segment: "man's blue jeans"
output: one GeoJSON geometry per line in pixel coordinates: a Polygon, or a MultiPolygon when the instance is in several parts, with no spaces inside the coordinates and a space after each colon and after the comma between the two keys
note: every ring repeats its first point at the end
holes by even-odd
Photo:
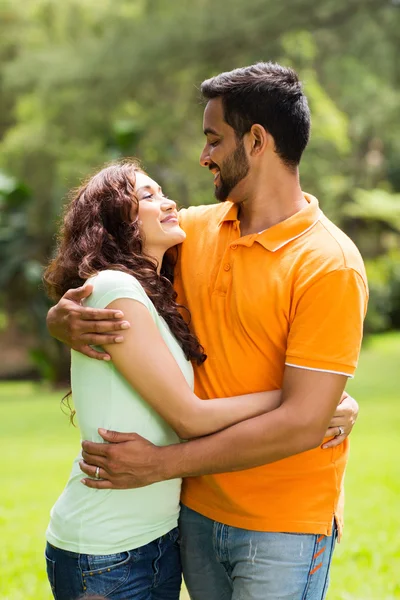
{"type": "Polygon", "coordinates": [[[336,537],[336,530],[330,538],[323,535],[261,532],[236,528],[213,521],[182,505],[180,520],[181,554],[184,578],[192,600],[323,600],[326,594],[329,578],[329,570],[336,537]]]}
{"type": "Polygon", "coordinates": [[[181,581],[181,569],[178,540],[178,529],[176,528],[165,535],[142,547],[129,551],[103,556],[82,554],[61,550],[47,543],[46,552],[47,573],[55,600],[73,600],[84,595],[100,595],[115,600],[133,599],[138,600],[179,600],[181,581]]]}

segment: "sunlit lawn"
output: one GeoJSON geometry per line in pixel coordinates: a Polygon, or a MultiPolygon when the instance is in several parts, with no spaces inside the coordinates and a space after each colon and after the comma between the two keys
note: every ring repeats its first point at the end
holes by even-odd
{"type": "MultiPolygon", "coordinates": [[[[361,415],[353,437],[351,459],[347,475],[347,502],[345,536],[335,555],[331,586],[328,600],[391,600],[400,597],[400,410],[399,405],[400,363],[400,335],[390,335],[370,340],[363,353],[356,379],[348,387],[361,403],[361,415]]],[[[50,600],[43,560],[44,536],[50,508],[61,490],[69,472],[71,460],[79,448],[78,433],[69,426],[59,407],[60,392],[51,393],[44,388],[30,383],[0,383],[0,474],[1,478],[0,509],[1,542],[0,549],[0,600],[50,600]]]]}

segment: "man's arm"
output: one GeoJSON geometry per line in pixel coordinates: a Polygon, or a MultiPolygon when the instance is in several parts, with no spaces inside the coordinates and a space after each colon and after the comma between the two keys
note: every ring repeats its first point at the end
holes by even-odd
{"type": "MultiPolygon", "coordinates": [[[[270,463],[317,447],[321,444],[328,425],[342,394],[347,378],[342,375],[290,367],[286,367],[282,392],[282,405],[272,412],[243,422],[215,434],[179,445],[158,447],[138,436],[133,435],[128,441],[117,444],[95,444],[91,442],[83,442],[83,457],[86,464],[81,464],[85,473],[91,477],[95,475],[96,467],[100,467],[99,475],[104,481],[88,479],[84,481],[89,487],[104,489],[141,487],[161,480],[242,470],[270,463]]],[[[105,439],[114,441],[112,435],[105,439]]]]}
{"type": "Polygon", "coordinates": [[[123,313],[119,310],[89,308],[81,305],[81,301],[89,296],[93,290],[91,284],[79,288],[68,290],[62,297],[57,304],[49,310],[46,321],[48,330],[51,335],[73,349],[84,354],[89,357],[100,360],[110,360],[109,353],[93,350],[92,345],[100,346],[112,343],[121,343],[124,339],[120,332],[130,327],[129,322],[125,321],[123,313]]]}

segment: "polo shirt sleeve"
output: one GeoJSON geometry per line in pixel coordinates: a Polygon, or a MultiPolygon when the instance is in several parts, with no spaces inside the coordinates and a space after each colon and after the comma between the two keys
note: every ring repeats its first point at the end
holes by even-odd
{"type": "Polygon", "coordinates": [[[350,268],[344,268],[326,274],[307,288],[297,301],[289,332],[285,364],[289,366],[313,370],[324,371],[353,377],[357,364],[362,340],[363,322],[366,312],[368,294],[365,281],[358,272],[350,268]]]}
{"type": "Polygon", "coordinates": [[[197,213],[194,209],[199,207],[192,207],[188,208],[181,208],[178,212],[178,219],[180,227],[186,232],[186,229],[194,225],[197,217],[197,213]]]}
{"type": "Polygon", "coordinates": [[[108,269],[100,272],[86,282],[93,285],[93,292],[85,301],[85,305],[94,308],[106,308],[112,301],[122,298],[130,298],[143,304],[151,311],[153,306],[144,289],[138,280],[133,276],[122,271],[108,269]]]}
{"type": "Polygon", "coordinates": [[[183,229],[184,225],[184,221],[185,217],[186,209],[182,208],[178,210],[178,220],[179,224],[183,229]]]}

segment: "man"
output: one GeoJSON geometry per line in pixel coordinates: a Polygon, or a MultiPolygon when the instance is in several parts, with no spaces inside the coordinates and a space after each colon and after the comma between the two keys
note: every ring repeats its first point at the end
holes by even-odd
{"type": "MultiPolygon", "coordinates": [[[[310,113],[295,71],[270,63],[263,63],[221,74],[203,83],[201,90],[207,103],[203,117],[206,143],[199,162],[214,174],[215,195],[222,204],[181,210],[181,223],[188,236],[181,248],[175,276],[179,302],[191,308],[193,330],[205,344],[209,360],[196,370],[196,393],[205,399],[282,388],[283,404],[274,411],[212,435],[180,445],[158,448],[134,434],[101,433],[108,444],[84,443],[82,470],[91,477],[83,483],[97,489],[136,487],[171,478],[184,477],[181,520],[181,547],[185,578],[192,600],[256,599],[318,600],[325,597],[330,563],[336,537],[342,530],[342,484],[349,446],[341,428],[329,450],[321,446],[324,433],[343,392],[348,377],[353,377],[358,357],[367,302],[367,286],[362,260],[354,244],[321,213],[316,198],[301,192],[298,167],[309,137],[310,113]]],[[[86,343],[104,344],[110,337],[89,335],[94,325],[82,326],[83,319],[97,316],[68,302],[68,295],[49,315],[49,327],[58,338],[72,342],[63,322],[71,319],[79,338],[74,347],[81,349],[86,343]]],[[[79,300],[84,295],[81,290],[72,297],[79,300]]],[[[103,310],[97,317],[107,317],[103,310]]]]}

